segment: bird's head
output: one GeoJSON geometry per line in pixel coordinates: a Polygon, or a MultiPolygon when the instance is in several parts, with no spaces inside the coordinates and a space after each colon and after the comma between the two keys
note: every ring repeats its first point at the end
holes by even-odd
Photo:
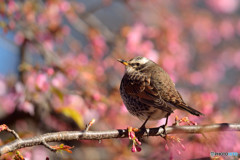
{"type": "Polygon", "coordinates": [[[141,69],[145,68],[153,62],[147,58],[138,56],[139,57],[136,57],[128,61],[120,59],[118,59],[118,61],[125,65],[126,69],[127,72],[131,72],[143,70],[141,69]]]}

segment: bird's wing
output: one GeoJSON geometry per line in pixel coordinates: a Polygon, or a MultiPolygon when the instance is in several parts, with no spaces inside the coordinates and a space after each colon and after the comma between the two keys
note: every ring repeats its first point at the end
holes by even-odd
{"type": "Polygon", "coordinates": [[[161,79],[160,82],[156,83],[153,84],[155,88],[159,91],[162,99],[166,102],[171,104],[177,108],[183,110],[187,111],[192,114],[195,115],[200,116],[198,115],[203,115],[202,113],[194,109],[186,104],[183,99],[179,92],[176,90],[175,85],[172,81],[168,74],[165,71],[161,70],[162,71],[157,73],[159,74],[152,75],[153,80],[154,79],[157,79],[157,76],[162,78],[161,79]]]}
{"type": "MultiPolygon", "coordinates": [[[[169,113],[172,113],[173,111],[167,102],[164,101],[160,95],[157,89],[152,85],[151,80],[151,76],[149,73],[148,75],[138,74],[137,73],[133,75],[135,76],[130,76],[125,78],[128,79],[128,84],[126,85],[124,85],[124,90],[125,88],[126,93],[137,98],[139,98],[139,102],[140,101],[148,106],[151,106],[165,111],[169,113]]],[[[126,76],[128,76],[127,74],[126,76]]]]}

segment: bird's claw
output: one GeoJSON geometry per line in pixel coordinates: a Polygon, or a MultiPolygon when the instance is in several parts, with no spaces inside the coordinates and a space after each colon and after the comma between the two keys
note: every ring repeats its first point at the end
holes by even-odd
{"type": "Polygon", "coordinates": [[[166,140],[167,134],[166,129],[166,125],[163,125],[158,128],[163,128],[163,132],[159,135],[166,140]]]}

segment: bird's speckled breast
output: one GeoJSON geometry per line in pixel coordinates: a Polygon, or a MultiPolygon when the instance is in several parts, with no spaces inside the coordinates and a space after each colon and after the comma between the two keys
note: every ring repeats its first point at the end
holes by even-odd
{"type": "Polygon", "coordinates": [[[150,116],[149,120],[158,120],[163,118],[166,117],[167,113],[167,112],[161,110],[154,107],[149,106],[144,104],[145,103],[140,102],[138,97],[130,95],[125,92],[124,85],[130,85],[128,84],[124,84],[127,82],[123,80],[122,81],[120,87],[120,94],[125,105],[128,111],[133,115],[138,117],[139,119],[144,120],[145,120],[150,116]]]}

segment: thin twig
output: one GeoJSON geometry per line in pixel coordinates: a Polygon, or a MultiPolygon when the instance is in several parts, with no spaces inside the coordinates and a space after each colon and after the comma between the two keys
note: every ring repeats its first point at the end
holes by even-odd
{"type": "Polygon", "coordinates": [[[43,139],[42,142],[43,145],[50,150],[54,152],[58,151],[57,150],[53,148],[43,139]]]}
{"type": "Polygon", "coordinates": [[[94,124],[92,123],[95,123],[95,119],[92,119],[86,127],[85,132],[88,131],[89,131],[90,127],[94,124]]]}
{"type": "Polygon", "coordinates": [[[13,130],[8,128],[7,131],[13,134],[16,139],[21,140],[21,139],[17,133],[13,130]]]}
{"type": "Polygon", "coordinates": [[[21,140],[21,139],[17,133],[13,130],[8,127],[7,125],[3,124],[4,125],[0,125],[0,133],[2,131],[6,131],[12,134],[13,134],[16,139],[21,140]]]}

